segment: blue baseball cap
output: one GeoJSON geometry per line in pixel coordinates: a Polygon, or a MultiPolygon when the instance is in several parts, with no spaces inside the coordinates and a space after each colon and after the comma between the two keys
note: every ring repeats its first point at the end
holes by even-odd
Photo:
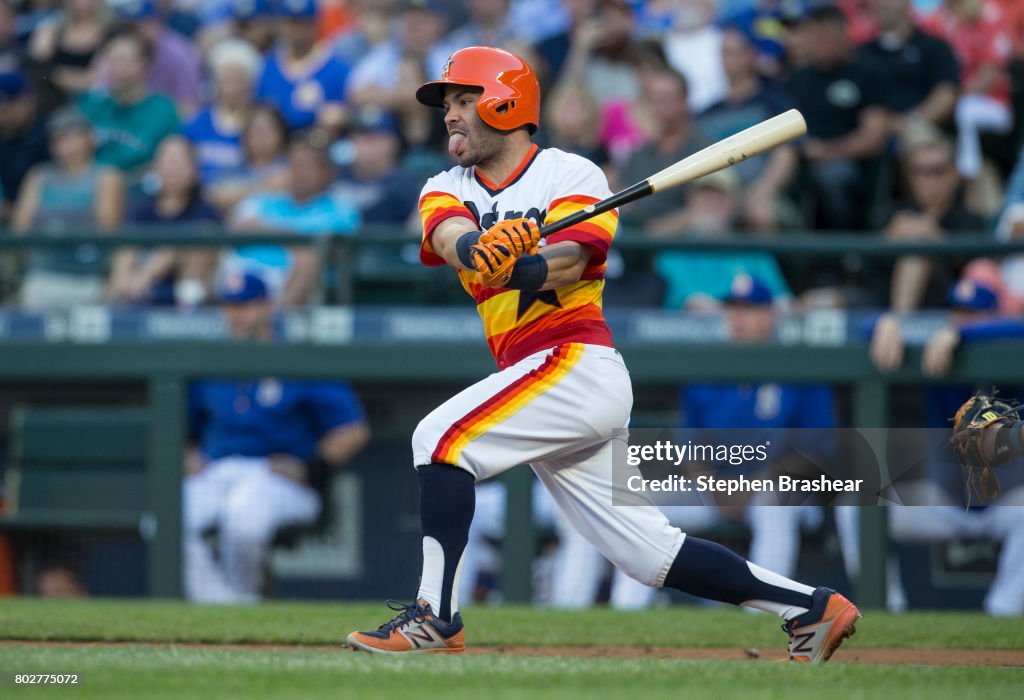
{"type": "Polygon", "coordinates": [[[232,14],[234,18],[243,21],[274,16],[276,12],[274,5],[270,0],[233,0],[232,5],[232,14]]]}
{"type": "Polygon", "coordinates": [[[996,292],[991,288],[972,280],[964,279],[954,284],[950,289],[947,300],[950,307],[957,310],[979,312],[996,310],[998,306],[998,298],[996,292]]]}
{"type": "Polygon", "coordinates": [[[398,122],[390,112],[378,108],[366,107],[356,111],[352,119],[352,130],[356,132],[385,132],[399,135],[400,131],[398,122]]]}
{"type": "Polygon", "coordinates": [[[18,69],[14,71],[0,73],[0,101],[5,101],[17,98],[25,95],[28,91],[28,85],[24,73],[18,69]]]}
{"type": "Polygon", "coordinates": [[[226,276],[220,287],[220,299],[225,303],[235,304],[266,300],[269,296],[269,291],[267,285],[261,277],[251,272],[233,273],[226,276]]]}
{"type": "Polygon", "coordinates": [[[758,279],[746,273],[739,273],[732,278],[728,295],[722,301],[727,304],[741,304],[753,306],[772,306],[774,297],[769,287],[758,279]]]}
{"type": "Polygon", "coordinates": [[[315,19],[317,15],[317,5],[316,0],[279,0],[279,14],[284,17],[295,19],[315,19]]]}
{"type": "Polygon", "coordinates": [[[116,5],[116,12],[120,18],[133,21],[143,21],[151,19],[158,16],[159,12],[155,3],[151,0],[127,0],[116,5]]]}

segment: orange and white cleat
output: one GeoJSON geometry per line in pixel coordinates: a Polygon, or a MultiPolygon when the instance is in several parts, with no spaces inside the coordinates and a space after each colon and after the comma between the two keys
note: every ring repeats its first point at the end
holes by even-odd
{"type": "Polygon", "coordinates": [[[789,634],[788,652],[790,660],[805,663],[823,663],[829,660],[844,639],[854,635],[856,622],[862,615],[856,606],[842,595],[829,588],[818,587],[812,595],[812,607],[808,612],[787,621],[781,628],[789,634]]]}
{"type": "Polygon", "coordinates": [[[397,616],[374,631],[356,631],[348,635],[347,644],[354,649],[374,653],[387,654],[410,653],[460,653],[465,650],[463,622],[459,613],[455,614],[451,623],[445,623],[434,615],[429,604],[422,599],[411,605],[405,605],[393,600],[387,601],[388,608],[399,612],[397,616]]]}

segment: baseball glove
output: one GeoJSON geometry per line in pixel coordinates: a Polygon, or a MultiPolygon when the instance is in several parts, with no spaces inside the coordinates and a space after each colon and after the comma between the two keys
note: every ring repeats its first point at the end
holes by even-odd
{"type": "Polygon", "coordinates": [[[539,227],[528,218],[518,218],[498,222],[481,235],[478,243],[484,245],[496,243],[505,247],[517,258],[529,253],[533,249],[540,243],[539,227]]]}
{"type": "Polygon", "coordinates": [[[995,459],[986,458],[984,446],[984,432],[987,427],[1001,424],[1012,425],[1018,412],[1024,407],[1012,400],[1003,400],[979,393],[966,401],[958,410],[954,418],[952,442],[955,454],[965,473],[968,507],[974,497],[983,503],[997,498],[1000,493],[1000,484],[993,468],[1013,459],[1014,455],[997,447],[995,459]]]}
{"type": "Polygon", "coordinates": [[[507,245],[495,242],[489,243],[478,243],[471,248],[471,256],[476,270],[480,273],[482,282],[486,287],[499,288],[505,285],[511,277],[513,269],[519,258],[507,245]]]}

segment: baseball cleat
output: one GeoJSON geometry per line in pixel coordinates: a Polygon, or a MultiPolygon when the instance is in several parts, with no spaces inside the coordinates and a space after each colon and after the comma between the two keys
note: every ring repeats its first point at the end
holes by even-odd
{"type": "Polygon", "coordinates": [[[384,654],[409,653],[460,653],[465,651],[463,622],[459,613],[455,614],[451,623],[446,623],[437,618],[426,601],[421,599],[410,605],[405,605],[393,600],[387,601],[388,607],[400,613],[374,631],[356,631],[348,635],[347,644],[355,650],[384,654]]]}
{"type": "Polygon", "coordinates": [[[812,608],[805,613],[787,621],[781,628],[789,635],[788,651],[790,660],[805,663],[825,663],[846,638],[854,635],[856,622],[862,616],[857,607],[842,595],[829,588],[818,587],[812,595],[812,608]]]}

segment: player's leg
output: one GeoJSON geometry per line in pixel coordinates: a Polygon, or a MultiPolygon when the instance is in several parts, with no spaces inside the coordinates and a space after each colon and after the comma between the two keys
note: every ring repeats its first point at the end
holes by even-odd
{"type": "Polygon", "coordinates": [[[787,621],[792,659],[816,662],[826,660],[845,637],[851,635],[860,611],[842,596],[826,588],[814,588],[792,580],[747,561],[718,544],[687,535],[670,525],[666,517],[654,506],[613,505],[634,496],[613,479],[612,463],[625,465],[626,432],[607,443],[563,459],[553,459],[535,467],[559,506],[584,537],[593,543],[610,561],[629,575],[647,585],[671,587],[702,598],[774,612],[787,621]]]}
{"type": "Polygon", "coordinates": [[[981,534],[1002,540],[996,576],[986,596],[984,607],[989,614],[1000,616],[1018,616],[1024,614],[1024,487],[1019,487],[1006,492],[989,508],[978,514],[983,524],[981,534]]]}
{"type": "Polygon", "coordinates": [[[313,489],[270,470],[268,460],[261,458],[237,458],[243,465],[240,475],[227,495],[222,516],[219,541],[225,577],[240,601],[256,601],[261,597],[266,559],[273,536],[281,528],[287,525],[313,523],[318,516],[321,508],[320,498],[313,489]]]}
{"type": "Polygon", "coordinates": [[[192,602],[232,602],[235,598],[224,577],[223,572],[204,538],[204,533],[219,523],[220,515],[235,472],[232,460],[214,460],[199,473],[186,476],[182,486],[183,510],[183,546],[185,596],[192,602]]]}
{"type": "MultiPolygon", "coordinates": [[[[587,384],[594,384],[596,367],[575,382],[566,381],[588,362],[581,362],[592,346],[570,343],[535,354],[506,369],[493,374],[456,395],[429,414],[418,426],[412,438],[414,461],[419,478],[423,551],[423,566],[416,604],[401,608],[400,615],[374,632],[355,632],[348,637],[349,645],[365,650],[386,653],[417,651],[462,651],[458,594],[462,561],[475,506],[475,481],[497,475],[517,465],[543,458],[564,448],[567,452],[577,448],[581,440],[580,416],[587,412],[587,384]]],[[[585,435],[585,440],[600,440],[600,436],[585,435]]]]}

